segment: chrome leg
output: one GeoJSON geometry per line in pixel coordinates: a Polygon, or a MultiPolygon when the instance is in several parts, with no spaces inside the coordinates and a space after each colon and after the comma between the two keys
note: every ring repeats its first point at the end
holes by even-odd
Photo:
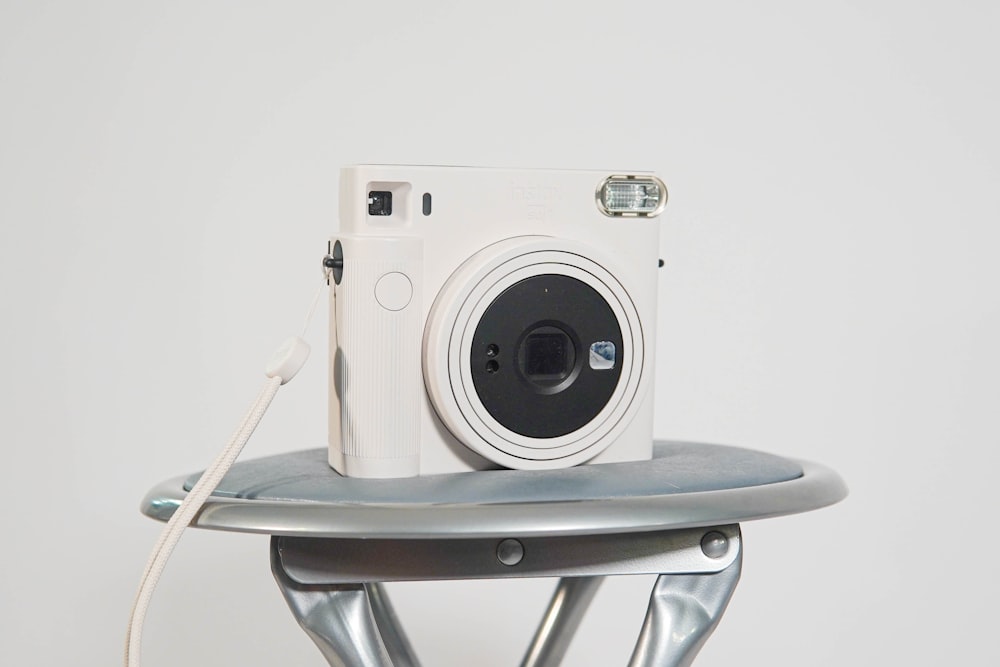
{"type": "Polygon", "coordinates": [[[563,577],[559,582],[548,607],[522,663],[520,667],[556,667],[561,663],[571,641],[600,585],[605,580],[603,576],[563,577]]]}
{"type": "Polygon", "coordinates": [[[393,667],[421,667],[412,647],[404,632],[383,585],[379,583],[373,583],[365,585],[375,619],[385,646],[390,656],[393,667]]]}
{"type": "Polygon", "coordinates": [[[276,551],[272,546],[272,571],[286,601],[299,624],[315,643],[331,667],[394,667],[383,641],[365,584],[302,585],[290,579],[276,556],[276,551]]]}
{"type": "Polygon", "coordinates": [[[687,667],[717,625],[738,582],[742,559],[741,539],[738,525],[651,533],[556,538],[431,540],[365,540],[271,537],[271,561],[273,574],[293,614],[332,667],[420,667],[380,582],[390,580],[563,576],[522,663],[522,667],[557,667],[605,575],[660,573],[629,667],[687,667]],[[404,548],[408,558],[388,560],[382,556],[404,548]],[[508,553],[503,548],[512,544],[518,548],[508,553]]]}
{"type": "Polygon", "coordinates": [[[663,574],[658,578],[651,596],[647,614],[628,667],[688,667],[718,624],[738,583],[741,571],[742,551],[726,569],[712,574],[663,574]]]}

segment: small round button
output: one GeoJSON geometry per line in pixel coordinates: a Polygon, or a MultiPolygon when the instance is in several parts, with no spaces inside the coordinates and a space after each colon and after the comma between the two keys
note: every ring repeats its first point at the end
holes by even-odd
{"type": "Polygon", "coordinates": [[[411,282],[405,274],[398,272],[391,272],[382,276],[377,282],[375,288],[375,295],[378,302],[383,308],[392,311],[400,311],[410,303],[413,293],[413,287],[411,282]]]}

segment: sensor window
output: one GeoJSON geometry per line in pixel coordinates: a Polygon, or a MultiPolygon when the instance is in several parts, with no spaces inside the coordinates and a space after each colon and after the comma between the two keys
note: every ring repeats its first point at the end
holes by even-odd
{"type": "Polygon", "coordinates": [[[597,370],[609,370],[615,368],[616,356],[616,347],[614,343],[610,341],[598,341],[590,345],[589,364],[592,369],[597,370]]]}

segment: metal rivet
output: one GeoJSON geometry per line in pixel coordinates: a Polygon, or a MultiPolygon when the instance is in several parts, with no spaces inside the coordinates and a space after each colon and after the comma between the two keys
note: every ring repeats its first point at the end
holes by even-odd
{"type": "Polygon", "coordinates": [[[703,536],[701,543],[701,547],[704,554],[710,558],[717,559],[725,556],[729,549],[729,540],[725,535],[717,531],[711,531],[703,536]]]}
{"type": "Polygon", "coordinates": [[[506,539],[501,541],[497,548],[497,559],[503,564],[507,566],[514,566],[520,563],[524,555],[524,547],[517,539],[506,539]]]}

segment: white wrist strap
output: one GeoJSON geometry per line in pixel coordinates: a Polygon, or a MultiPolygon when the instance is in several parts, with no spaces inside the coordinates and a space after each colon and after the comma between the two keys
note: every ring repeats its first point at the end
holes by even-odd
{"type": "MultiPolygon", "coordinates": [[[[224,449],[202,475],[174,512],[164,528],[147,562],[131,613],[125,648],[124,661],[125,667],[140,667],[142,633],[145,617],[153,592],[168,560],[185,529],[192,521],[233,464],[258,425],[280,386],[291,380],[304,364],[309,354],[309,345],[300,337],[294,337],[285,342],[275,353],[266,368],[267,381],[239,427],[232,436],[224,449]]],[[[307,317],[303,335],[311,319],[324,284],[317,292],[307,317]]]]}

